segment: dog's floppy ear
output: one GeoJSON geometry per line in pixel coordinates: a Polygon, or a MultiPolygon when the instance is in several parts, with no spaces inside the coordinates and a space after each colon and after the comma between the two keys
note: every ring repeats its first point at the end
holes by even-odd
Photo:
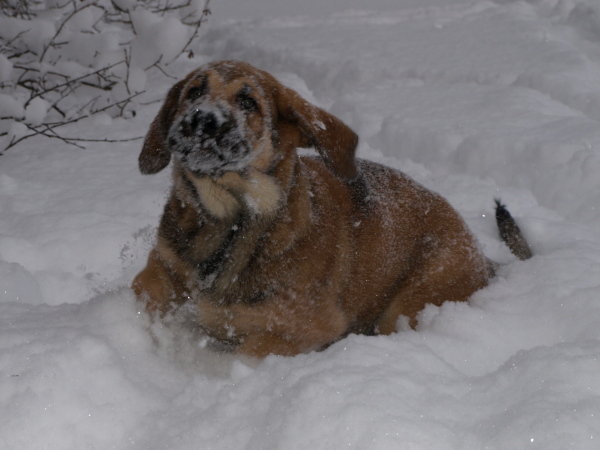
{"type": "Polygon", "coordinates": [[[165,168],[169,163],[171,155],[166,144],[167,134],[172,123],[177,107],[181,92],[185,84],[186,80],[182,80],[174,85],[170,90],[159,112],[151,124],[148,132],[145,138],[142,150],[139,156],[139,169],[144,174],[154,174],[165,168]]]}
{"type": "Polygon", "coordinates": [[[358,142],[358,136],[351,129],[335,116],[309,103],[293,90],[279,85],[276,99],[279,119],[296,125],[302,134],[303,140],[301,145],[315,148],[332,171],[341,178],[348,181],[354,179],[358,175],[355,160],[355,153],[358,142]]]}

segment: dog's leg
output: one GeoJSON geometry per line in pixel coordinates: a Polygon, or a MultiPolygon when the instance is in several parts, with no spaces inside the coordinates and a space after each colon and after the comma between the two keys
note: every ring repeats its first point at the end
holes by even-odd
{"type": "Polygon", "coordinates": [[[243,341],[236,349],[236,353],[243,354],[260,358],[263,358],[270,354],[282,356],[293,356],[311,350],[311,348],[307,348],[306,343],[298,340],[287,339],[277,334],[266,332],[254,333],[244,337],[243,341]]]}
{"type": "Polygon", "coordinates": [[[417,324],[417,315],[428,303],[438,306],[447,301],[467,301],[473,293],[487,285],[490,273],[490,269],[485,258],[473,249],[458,246],[458,248],[449,248],[442,252],[436,257],[428,259],[426,263],[420,265],[419,269],[398,285],[396,292],[391,294],[392,300],[387,308],[381,316],[376,327],[379,334],[389,334],[396,331],[396,323],[400,315],[408,317],[410,325],[413,329],[417,324]]]}
{"type": "Polygon", "coordinates": [[[208,300],[200,303],[198,311],[200,321],[215,339],[226,342],[236,341],[235,352],[261,358],[271,354],[290,356],[314,350],[318,350],[338,340],[348,329],[348,319],[335,303],[326,303],[316,310],[303,307],[304,302],[294,304],[294,299],[281,300],[277,299],[266,299],[256,305],[234,304],[224,307],[208,300]]]}
{"type": "Polygon", "coordinates": [[[293,356],[311,351],[320,351],[326,348],[333,343],[340,339],[340,335],[332,336],[331,339],[317,342],[311,342],[304,339],[291,339],[274,333],[266,332],[262,332],[246,336],[238,347],[235,348],[235,352],[238,353],[256,357],[263,358],[271,354],[282,356],[293,356]]]}
{"type": "Polygon", "coordinates": [[[132,283],[132,287],[138,299],[144,302],[147,310],[151,315],[157,313],[163,315],[175,304],[182,304],[186,299],[181,289],[177,289],[173,282],[173,276],[160,257],[156,249],[150,252],[147,265],[144,270],[137,275],[132,283]]]}

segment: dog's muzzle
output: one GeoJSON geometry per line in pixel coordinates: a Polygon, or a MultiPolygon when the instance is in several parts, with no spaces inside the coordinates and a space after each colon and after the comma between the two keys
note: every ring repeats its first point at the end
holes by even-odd
{"type": "Polygon", "coordinates": [[[240,118],[236,117],[234,113],[214,105],[202,105],[190,109],[174,122],[168,133],[168,143],[173,154],[178,157],[184,166],[193,172],[200,175],[214,175],[229,171],[238,171],[246,167],[251,159],[251,149],[247,142],[246,136],[240,118]]]}
{"type": "Polygon", "coordinates": [[[204,136],[207,138],[213,138],[218,135],[223,136],[232,129],[232,118],[224,117],[221,115],[218,116],[214,111],[206,111],[199,109],[195,109],[189,117],[185,116],[180,124],[179,130],[182,136],[189,138],[195,136],[204,136]]]}

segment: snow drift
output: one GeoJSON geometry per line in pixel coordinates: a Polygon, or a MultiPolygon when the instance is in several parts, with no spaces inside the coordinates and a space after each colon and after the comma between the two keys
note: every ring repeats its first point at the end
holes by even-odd
{"type": "MultiPolygon", "coordinates": [[[[390,337],[349,336],[323,352],[257,361],[213,353],[184,332],[150,321],[136,303],[128,285],[145,262],[169,183],[168,172],[142,178],[136,166],[141,143],[94,143],[84,150],[32,138],[0,158],[0,448],[268,449],[597,449],[600,436],[600,213],[600,9],[594,0],[466,1],[462,0],[306,2],[287,5],[268,0],[256,1],[256,10],[224,0],[213,5],[213,16],[191,61],[182,58],[168,67],[178,77],[210,59],[240,58],[274,74],[283,82],[349,123],[361,137],[360,156],[398,168],[447,198],[460,211],[478,237],[487,255],[503,264],[497,277],[467,303],[425,308],[417,331],[404,328],[390,337]],[[502,197],[532,244],[535,257],[518,262],[498,239],[493,213],[493,197],[502,197]]],[[[127,121],[100,115],[73,126],[69,131],[93,138],[143,135],[159,104],[153,102],[127,121]]],[[[146,101],[160,101],[170,86],[149,78],[146,101]]],[[[17,107],[1,97],[0,111],[17,107]]]]}

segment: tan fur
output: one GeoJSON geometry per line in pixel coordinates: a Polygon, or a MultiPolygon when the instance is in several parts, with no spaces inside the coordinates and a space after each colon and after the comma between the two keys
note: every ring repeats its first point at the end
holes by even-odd
{"type": "Polygon", "coordinates": [[[455,210],[440,196],[424,188],[405,175],[375,163],[355,159],[356,134],[335,117],[303,100],[298,94],[278,83],[271,75],[242,62],[221,61],[196,70],[172,89],[148,134],[139,160],[142,173],[154,173],[166,166],[171,158],[167,135],[172,124],[188,110],[186,95],[190,88],[206,83],[204,96],[210,100],[226,102],[231,111],[239,112],[240,92],[250,91],[260,110],[243,112],[245,137],[255,157],[242,169],[214,174],[193,173],[177,157],[173,161],[173,187],[158,230],[157,244],[150,254],[146,268],[134,279],[133,288],[150,312],[163,314],[189,301],[198,308],[197,324],[216,340],[224,342],[237,352],[262,357],[268,354],[290,355],[323,348],[350,333],[393,333],[399,316],[407,316],[414,327],[418,313],[428,303],[439,305],[446,301],[463,301],[487,283],[491,269],[469,230],[455,210]],[[313,146],[322,157],[299,157],[296,148],[313,146]]]}

